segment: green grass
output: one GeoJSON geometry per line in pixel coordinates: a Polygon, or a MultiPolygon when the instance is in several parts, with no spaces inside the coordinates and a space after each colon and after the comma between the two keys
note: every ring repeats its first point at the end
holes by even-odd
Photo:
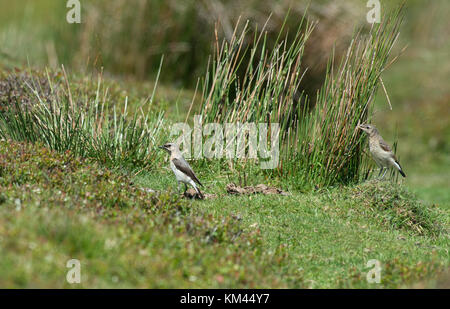
{"type": "Polygon", "coordinates": [[[129,177],[106,169],[90,162],[74,158],[69,152],[58,154],[40,146],[2,141],[0,149],[1,222],[0,235],[1,272],[0,286],[5,287],[70,287],[65,280],[65,264],[70,259],[75,258],[81,261],[83,282],[80,287],[179,287],[284,287],[288,285],[284,277],[292,276],[277,272],[278,267],[282,268],[286,260],[281,254],[262,251],[261,241],[256,232],[242,234],[241,223],[230,215],[213,217],[203,212],[194,211],[188,203],[168,193],[153,195],[134,185],[129,177]]]}
{"type": "MultiPolygon", "coordinates": [[[[403,187],[386,182],[371,181],[357,186],[336,188],[301,194],[294,191],[291,196],[266,196],[258,195],[247,197],[228,196],[223,189],[228,180],[224,177],[208,176],[208,171],[202,170],[199,177],[207,184],[206,192],[218,193],[219,199],[192,203],[192,207],[198,211],[206,211],[215,215],[232,214],[240,216],[247,231],[260,230],[265,250],[274,250],[282,245],[289,260],[289,270],[300,271],[307,287],[325,288],[334,287],[376,287],[365,282],[365,265],[369,259],[377,259],[388,268],[385,280],[380,287],[395,287],[408,286],[418,281],[432,277],[448,267],[448,213],[436,207],[426,205],[417,201],[415,197],[403,187]]],[[[176,184],[168,170],[163,177],[146,176],[138,177],[137,183],[154,188],[176,188],[176,184]]]]}
{"type": "Polygon", "coordinates": [[[103,84],[103,76],[99,74],[96,85],[87,81],[73,93],[65,70],[61,72],[27,72],[20,74],[12,73],[6,76],[1,85],[0,112],[0,136],[20,141],[35,142],[41,142],[51,149],[62,152],[68,150],[72,151],[77,156],[93,158],[105,165],[114,166],[131,166],[136,168],[149,166],[156,161],[155,148],[161,144],[165,126],[162,112],[153,112],[152,105],[155,87],[151,96],[140,102],[130,102],[133,107],[134,111],[130,112],[128,105],[128,97],[124,96],[124,103],[111,100],[109,94],[109,88],[103,84]],[[84,92],[82,86],[92,90],[84,92]]]}
{"type": "MultiPolygon", "coordinates": [[[[304,287],[323,288],[349,287],[354,288],[388,288],[411,287],[420,282],[421,286],[434,286],[432,280],[449,268],[449,216],[448,209],[442,209],[436,205],[418,201],[416,196],[402,185],[386,181],[371,180],[358,185],[325,189],[316,192],[302,193],[292,189],[290,196],[265,196],[259,195],[238,197],[227,195],[224,188],[229,181],[229,175],[218,174],[214,171],[202,168],[194,162],[199,177],[206,185],[205,192],[218,194],[218,198],[200,202],[190,202],[195,211],[206,211],[214,215],[234,214],[240,216],[247,231],[260,230],[265,250],[276,250],[281,244],[289,261],[289,271],[300,271],[303,279],[304,287]],[[382,264],[382,285],[367,284],[365,274],[368,270],[365,266],[369,259],[378,259],[382,264]]],[[[169,169],[164,169],[159,176],[143,175],[136,176],[136,184],[160,190],[176,190],[176,183],[169,169]]]]}
{"type": "MultiPolygon", "coordinates": [[[[430,278],[448,268],[448,214],[420,203],[404,188],[386,183],[370,182],[352,187],[331,189],[303,194],[293,192],[291,196],[228,196],[222,191],[226,179],[219,180],[215,187],[206,190],[220,195],[220,199],[203,201],[180,200],[170,190],[176,186],[170,172],[146,173],[134,178],[73,157],[70,153],[58,154],[40,146],[4,141],[0,143],[0,184],[1,188],[0,221],[1,287],[72,287],[64,280],[68,269],[64,266],[69,259],[75,258],[81,260],[82,282],[78,287],[167,287],[174,288],[223,287],[267,288],[286,287],[402,287],[430,278]],[[381,285],[369,285],[365,279],[365,264],[370,259],[379,259],[383,268],[381,285]],[[148,187],[162,190],[161,195],[153,195],[140,189],[148,187]]],[[[203,180],[207,170],[198,172],[203,180]]]]}
{"type": "MultiPolygon", "coordinates": [[[[399,140],[397,152],[408,177],[400,182],[371,180],[314,189],[290,178],[274,177],[252,164],[229,166],[227,162],[195,161],[191,163],[205,187],[205,192],[217,194],[219,198],[202,201],[180,199],[175,192],[176,184],[165,154],[150,147],[138,147],[142,142],[129,136],[135,148],[145,153],[138,161],[129,160],[139,156],[123,147],[126,143],[112,143],[124,133],[133,133],[133,115],[152,114],[165,109],[165,124],[185,120],[193,90],[182,91],[172,84],[159,85],[154,93],[156,82],[104,74],[99,87],[97,73],[68,72],[68,80],[61,71],[50,71],[51,81],[61,92],[58,98],[46,101],[46,83],[35,94],[23,81],[15,84],[28,109],[16,110],[15,101],[0,94],[3,139],[0,143],[0,287],[85,288],[348,288],[449,287],[449,245],[450,217],[448,127],[448,62],[445,57],[448,48],[439,37],[447,28],[433,29],[419,41],[413,20],[429,20],[429,12],[415,2],[415,9],[406,11],[407,37],[400,42],[412,42],[410,48],[382,75],[393,105],[393,111],[388,110],[382,90],[375,98],[373,123],[377,125],[387,141],[399,140]],[[275,185],[289,191],[290,196],[229,196],[224,190],[228,182],[275,185]],[[74,258],[81,260],[82,283],[78,286],[66,283],[67,261],[74,258]],[[366,283],[367,261],[371,259],[379,259],[382,268],[380,285],[366,283]],[[72,121],[81,116],[88,120],[81,136],[72,121]],[[95,111],[103,101],[108,107],[103,112],[110,117],[95,117],[95,111]],[[70,140],[78,136],[81,147],[74,147],[70,140]],[[54,105],[56,113],[45,112],[49,102],[54,105]],[[98,136],[91,128],[100,127],[107,128],[98,136]],[[7,121],[20,114],[25,121],[7,121]],[[53,127],[38,126],[37,118],[53,127]],[[127,99],[129,113],[127,117],[123,110],[127,99]],[[148,193],[145,188],[159,190],[159,194],[148,193]],[[110,119],[109,129],[101,119],[110,119]],[[70,89],[72,105],[68,96],[70,89]]],[[[0,55],[0,88],[4,87],[13,67],[24,62],[28,48],[19,51],[18,46],[37,46],[31,62],[39,67],[31,72],[35,80],[49,80],[41,67],[48,51],[34,41],[44,33],[50,38],[54,35],[37,26],[31,32],[29,25],[17,23],[11,33],[2,28],[5,55],[0,55]],[[9,57],[16,48],[18,57],[9,57]]],[[[25,74],[27,83],[33,86],[30,70],[17,69],[15,74],[25,74]]],[[[57,46],[64,63],[64,47],[57,46]]]]}

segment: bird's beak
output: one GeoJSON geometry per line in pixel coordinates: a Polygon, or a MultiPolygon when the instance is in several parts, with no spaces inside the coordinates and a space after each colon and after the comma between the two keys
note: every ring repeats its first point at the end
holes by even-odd
{"type": "Polygon", "coordinates": [[[158,148],[166,150],[164,149],[167,149],[163,146],[158,146],[158,148]]]}

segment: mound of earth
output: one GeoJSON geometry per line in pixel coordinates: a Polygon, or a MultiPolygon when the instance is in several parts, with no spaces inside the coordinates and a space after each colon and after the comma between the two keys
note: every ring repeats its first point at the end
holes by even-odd
{"type": "Polygon", "coordinates": [[[266,185],[262,184],[259,184],[255,186],[250,186],[240,187],[233,183],[229,183],[226,187],[227,192],[230,194],[242,195],[261,194],[272,194],[289,195],[289,193],[275,187],[270,187],[266,185]]]}

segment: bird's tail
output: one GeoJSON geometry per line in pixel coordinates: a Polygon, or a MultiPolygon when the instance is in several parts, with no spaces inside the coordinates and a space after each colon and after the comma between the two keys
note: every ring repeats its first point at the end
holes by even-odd
{"type": "Polygon", "coordinates": [[[404,177],[406,177],[406,175],[403,171],[401,167],[401,166],[398,161],[394,161],[395,165],[394,163],[395,166],[398,170],[400,174],[404,177]]]}

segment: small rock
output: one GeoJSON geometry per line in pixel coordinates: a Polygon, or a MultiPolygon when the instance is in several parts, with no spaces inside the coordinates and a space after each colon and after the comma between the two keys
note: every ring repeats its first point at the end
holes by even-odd
{"type": "Polygon", "coordinates": [[[267,195],[271,194],[288,195],[289,195],[289,193],[277,188],[268,186],[263,184],[259,184],[255,186],[247,186],[242,188],[233,183],[231,183],[226,186],[226,189],[229,194],[244,195],[248,195],[255,194],[259,193],[267,195]]]}

